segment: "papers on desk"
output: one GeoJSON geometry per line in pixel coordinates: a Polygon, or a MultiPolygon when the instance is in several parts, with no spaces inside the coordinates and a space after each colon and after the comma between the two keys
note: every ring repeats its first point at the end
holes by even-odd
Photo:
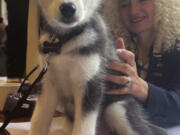
{"type": "Polygon", "coordinates": [[[8,79],[5,75],[4,77],[0,77],[0,83],[6,83],[8,79]]]}
{"type": "Polygon", "coordinates": [[[12,86],[16,85],[15,86],[20,84],[21,80],[18,78],[12,78],[12,79],[5,76],[4,77],[0,76],[0,86],[3,86],[8,84],[9,86],[13,85],[12,86]]]}
{"type": "MultiPolygon", "coordinates": [[[[9,124],[6,129],[10,132],[11,135],[27,135],[29,130],[30,130],[30,127],[31,123],[29,122],[21,122],[17,123],[9,123],[9,124]]],[[[57,135],[61,134],[62,131],[63,133],[62,127],[63,129],[62,123],[63,123],[65,118],[61,117],[57,117],[55,118],[54,118],[51,125],[50,132],[48,135],[57,135]]],[[[0,127],[2,124],[3,123],[0,123],[0,127]]]]}
{"type": "MultiPolygon", "coordinates": [[[[11,135],[27,135],[28,132],[30,128],[30,122],[22,122],[18,123],[11,123],[6,127],[8,128],[6,128],[8,132],[10,132],[11,135]]],[[[0,123],[1,126],[3,124],[1,123],[0,123]]]]}

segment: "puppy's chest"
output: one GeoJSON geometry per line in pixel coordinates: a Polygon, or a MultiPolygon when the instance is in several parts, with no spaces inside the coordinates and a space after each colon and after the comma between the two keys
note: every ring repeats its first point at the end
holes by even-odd
{"type": "MultiPolygon", "coordinates": [[[[68,78],[72,79],[76,78],[81,78],[86,81],[90,79],[100,70],[100,66],[102,62],[102,57],[100,52],[99,54],[99,49],[97,46],[100,44],[97,44],[97,33],[92,29],[86,29],[84,32],[67,42],[60,47],[60,51],[47,53],[50,57],[49,58],[49,64],[50,62],[49,70],[58,78],[68,78]]],[[[51,36],[47,33],[43,33],[41,36],[40,42],[40,46],[41,46],[46,42],[52,42],[52,41],[51,36]]],[[[58,43],[58,39],[57,39],[53,41],[53,42],[58,43]]],[[[50,45],[50,49],[53,48],[50,45]]]]}
{"type": "Polygon", "coordinates": [[[79,78],[86,81],[90,80],[91,78],[99,72],[100,72],[101,58],[98,54],[96,54],[88,56],[76,55],[67,54],[64,54],[60,55],[52,56],[49,60],[50,65],[49,66],[49,73],[50,71],[52,75],[53,73],[55,77],[56,75],[58,80],[59,79],[63,80],[66,78],[72,79],[68,81],[71,81],[76,80],[79,78]]]}
{"type": "Polygon", "coordinates": [[[94,76],[100,72],[101,68],[100,69],[101,60],[99,56],[99,55],[86,56],[82,57],[83,56],[62,55],[57,55],[59,56],[54,56],[50,58],[50,62],[47,75],[51,77],[46,77],[49,78],[53,78],[54,81],[53,82],[57,90],[60,95],[69,99],[71,97],[76,93],[79,91],[83,90],[87,84],[88,81],[92,79],[93,79],[94,76]]]}

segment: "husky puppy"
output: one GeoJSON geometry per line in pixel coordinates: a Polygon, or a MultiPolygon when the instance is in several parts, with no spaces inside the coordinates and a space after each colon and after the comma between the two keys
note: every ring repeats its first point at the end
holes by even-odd
{"type": "Polygon", "coordinates": [[[100,16],[98,10],[102,0],[37,0],[41,15],[42,24],[40,42],[40,51],[43,56],[48,56],[47,60],[48,62],[48,70],[43,79],[43,90],[38,98],[32,119],[32,123],[30,131],[28,135],[47,135],[57,105],[61,105],[64,106],[66,117],[66,122],[64,132],[59,135],[96,135],[96,129],[98,116],[104,115],[106,120],[109,124],[109,126],[112,130],[112,132],[118,135],[164,135],[163,132],[156,133],[154,128],[144,119],[140,106],[132,96],[127,95],[114,98],[103,96],[108,87],[104,78],[106,71],[106,63],[112,60],[119,60],[115,53],[115,48],[113,44],[109,39],[107,35],[107,31],[104,22],[100,16]]]}

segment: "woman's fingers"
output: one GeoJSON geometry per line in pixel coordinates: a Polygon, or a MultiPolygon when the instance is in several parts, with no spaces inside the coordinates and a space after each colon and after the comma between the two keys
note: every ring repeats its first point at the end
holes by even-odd
{"type": "Polygon", "coordinates": [[[106,78],[108,78],[106,79],[117,84],[122,85],[126,85],[129,81],[129,77],[125,76],[121,76],[109,74],[109,76],[108,74],[106,78]]]}
{"type": "Polygon", "coordinates": [[[125,49],[125,47],[124,43],[123,38],[119,37],[121,38],[118,38],[116,42],[117,42],[117,48],[120,49],[125,49]]]}
{"type": "MultiPolygon", "coordinates": [[[[123,81],[124,85],[123,83],[124,87],[118,89],[114,89],[106,92],[106,94],[116,95],[129,94],[131,93],[132,82],[130,77],[123,77],[123,79],[122,77],[120,81],[123,81]],[[125,82],[127,83],[124,83],[125,82]]],[[[121,82],[118,82],[118,84],[121,84],[121,82]]]]}
{"type": "Polygon", "coordinates": [[[116,62],[113,62],[109,63],[109,64],[107,68],[117,71],[118,71],[128,76],[134,75],[135,73],[134,68],[128,64],[126,63],[116,62]]]}
{"type": "Polygon", "coordinates": [[[118,95],[129,94],[129,92],[130,92],[128,87],[125,87],[123,88],[111,90],[105,93],[107,94],[114,95],[118,95]]]}
{"type": "Polygon", "coordinates": [[[117,55],[127,63],[131,65],[131,66],[135,66],[136,65],[135,61],[135,57],[134,53],[131,52],[127,50],[123,49],[117,49],[117,55]]]}
{"type": "Polygon", "coordinates": [[[131,52],[127,50],[126,51],[125,45],[123,39],[124,38],[119,37],[121,38],[118,38],[116,42],[117,42],[117,49],[118,47],[117,51],[117,55],[126,62],[132,66],[136,65],[135,64],[135,55],[131,52]]]}

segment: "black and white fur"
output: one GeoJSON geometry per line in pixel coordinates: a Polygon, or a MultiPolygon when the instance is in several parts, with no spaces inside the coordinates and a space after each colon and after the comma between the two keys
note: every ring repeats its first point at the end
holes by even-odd
{"type": "Polygon", "coordinates": [[[41,32],[40,43],[40,48],[43,48],[44,42],[60,42],[65,36],[67,40],[63,42],[62,46],[58,48],[58,51],[52,52],[47,52],[42,56],[46,57],[48,54],[48,64],[49,62],[48,70],[43,80],[43,90],[38,98],[32,119],[32,124],[31,129],[28,135],[47,135],[57,105],[61,105],[64,106],[66,116],[66,122],[64,131],[59,135],[96,135],[96,130],[97,122],[99,115],[103,115],[113,132],[119,135],[164,135],[163,132],[156,133],[154,128],[145,120],[140,106],[133,97],[128,95],[119,97],[112,99],[104,94],[107,89],[104,79],[106,63],[112,60],[118,60],[115,53],[115,49],[113,43],[109,40],[104,22],[98,12],[98,8],[101,4],[101,0],[37,0],[43,20],[43,28],[41,32]],[[61,13],[62,9],[62,5],[69,3],[74,5],[76,10],[73,16],[67,18],[61,13]],[[73,33],[79,33],[77,34],[71,34],[73,33]]]}

